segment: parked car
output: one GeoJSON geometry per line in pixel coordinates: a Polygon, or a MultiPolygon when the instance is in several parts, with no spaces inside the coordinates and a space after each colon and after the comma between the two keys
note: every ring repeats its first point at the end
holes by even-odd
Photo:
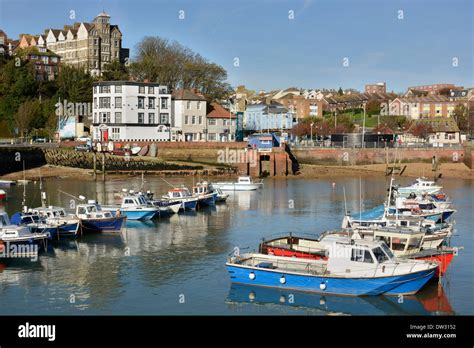
{"type": "Polygon", "coordinates": [[[89,152],[92,150],[90,145],[86,144],[81,144],[75,147],[75,149],[76,151],[89,152]]]}
{"type": "Polygon", "coordinates": [[[76,139],[77,141],[82,142],[88,142],[86,141],[90,140],[90,138],[85,136],[81,137],[80,137],[76,139]]]}
{"type": "Polygon", "coordinates": [[[33,142],[38,143],[44,143],[48,142],[48,139],[45,137],[44,137],[37,136],[32,138],[33,142]]]}

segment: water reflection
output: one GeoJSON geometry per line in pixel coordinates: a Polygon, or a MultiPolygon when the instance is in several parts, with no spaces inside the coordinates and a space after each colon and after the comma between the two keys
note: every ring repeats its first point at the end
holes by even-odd
{"type": "Polygon", "coordinates": [[[402,298],[394,296],[369,296],[359,297],[318,294],[252,286],[240,284],[232,284],[226,301],[230,307],[237,304],[249,304],[267,306],[283,306],[296,307],[306,310],[312,310],[328,315],[451,315],[455,314],[450,305],[443,288],[434,283],[430,283],[425,289],[415,296],[406,296],[402,298]]]}

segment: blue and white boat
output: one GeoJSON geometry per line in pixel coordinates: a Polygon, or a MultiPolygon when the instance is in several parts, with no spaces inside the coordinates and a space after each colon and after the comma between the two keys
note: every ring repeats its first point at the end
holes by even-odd
{"type": "Polygon", "coordinates": [[[126,220],[126,216],[122,215],[114,216],[111,211],[102,210],[102,207],[94,200],[89,200],[87,204],[79,204],[76,208],[76,215],[80,220],[80,226],[83,232],[120,232],[126,220]]]}
{"type": "MultiPolygon", "coordinates": [[[[62,237],[76,237],[78,233],[79,229],[79,219],[71,215],[66,214],[65,210],[61,207],[53,206],[49,206],[45,207],[40,207],[27,210],[30,214],[39,216],[46,225],[46,226],[50,226],[45,230],[50,232],[53,239],[59,239],[62,237]]],[[[39,226],[35,226],[41,229],[45,227],[45,225],[41,225],[39,226]]]]}
{"type": "Polygon", "coordinates": [[[417,293],[435,274],[438,264],[425,261],[401,259],[395,258],[390,250],[383,242],[377,241],[356,240],[335,235],[326,238],[321,242],[321,247],[326,250],[328,257],[319,259],[306,259],[285,257],[255,253],[250,253],[231,257],[226,264],[232,282],[258,286],[340,295],[364,296],[369,295],[409,295],[417,293]]]}
{"type": "Polygon", "coordinates": [[[437,185],[435,181],[430,181],[423,177],[417,178],[413,184],[409,186],[403,187],[397,187],[398,193],[402,196],[406,196],[412,193],[417,194],[437,194],[442,190],[442,186],[437,185]]]}
{"type": "Polygon", "coordinates": [[[209,183],[205,181],[197,183],[194,187],[193,185],[193,196],[197,198],[198,198],[198,207],[210,206],[214,206],[215,205],[218,194],[216,191],[213,191],[209,183]]]}
{"type": "MultiPolygon", "coordinates": [[[[182,208],[182,202],[172,201],[163,198],[159,199],[154,199],[154,195],[151,191],[147,191],[147,192],[144,196],[148,203],[160,209],[160,217],[168,216],[173,214],[177,214],[182,208]]],[[[143,193],[138,193],[141,194],[143,193]]]]}
{"type": "Polygon", "coordinates": [[[35,257],[39,248],[26,248],[20,249],[14,246],[29,246],[36,245],[45,250],[47,250],[47,242],[50,237],[50,233],[40,232],[32,232],[29,227],[16,225],[11,222],[8,216],[5,212],[0,212],[0,241],[3,243],[4,247],[3,253],[0,254],[0,257],[10,258],[11,257],[35,257]],[[15,254],[11,254],[10,246],[13,246],[15,254]]]}
{"type": "Polygon", "coordinates": [[[193,196],[190,192],[186,187],[176,187],[168,191],[167,195],[162,196],[163,199],[171,203],[181,203],[181,210],[185,211],[188,210],[196,210],[198,203],[198,198],[193,196]]]}
{"type": "Polygon", "coordinates": [[[132,193],[123,197],[121,205],[117,205],[107,206],[103,205],[102,210],[111,212],[115,216],[125,215],[128,220],[149,220],[159,215],[159,208],[151,205],[147,202],[143,196],[132,193]]]}

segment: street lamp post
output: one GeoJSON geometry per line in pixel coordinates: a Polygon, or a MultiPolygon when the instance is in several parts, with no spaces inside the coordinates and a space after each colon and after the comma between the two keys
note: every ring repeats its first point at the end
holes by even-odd
{"type": "Polygon", "coordinates": [[[314,144],[313,139],[313,130],[314,122],[311,122],[310,126],[311,130],[311,143],[314,144]]]}
{"type": "Polygon", "coordinates": [[[365,148],[365,140],[364,142],[365,136],[365,126],[366,110],[366,104],[364,101],[363,106],[363,121],[362,138],[362,148],[365,148]]]}

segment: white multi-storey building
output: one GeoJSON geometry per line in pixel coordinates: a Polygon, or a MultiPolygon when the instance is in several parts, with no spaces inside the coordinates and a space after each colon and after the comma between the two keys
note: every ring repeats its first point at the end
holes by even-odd
{"type": "Polygon", "coordinates": [[[93,92],[93,126],[92,135],[94,140],[103,141],[111,140],[120,141],[176,141],[176,134],[172,129],[174,125],[174,118],[171,113],[171,96],[167,86],[162,86],[156,83],[144,83],[129,81],[107,81],[94,83],[93,92]]]}

